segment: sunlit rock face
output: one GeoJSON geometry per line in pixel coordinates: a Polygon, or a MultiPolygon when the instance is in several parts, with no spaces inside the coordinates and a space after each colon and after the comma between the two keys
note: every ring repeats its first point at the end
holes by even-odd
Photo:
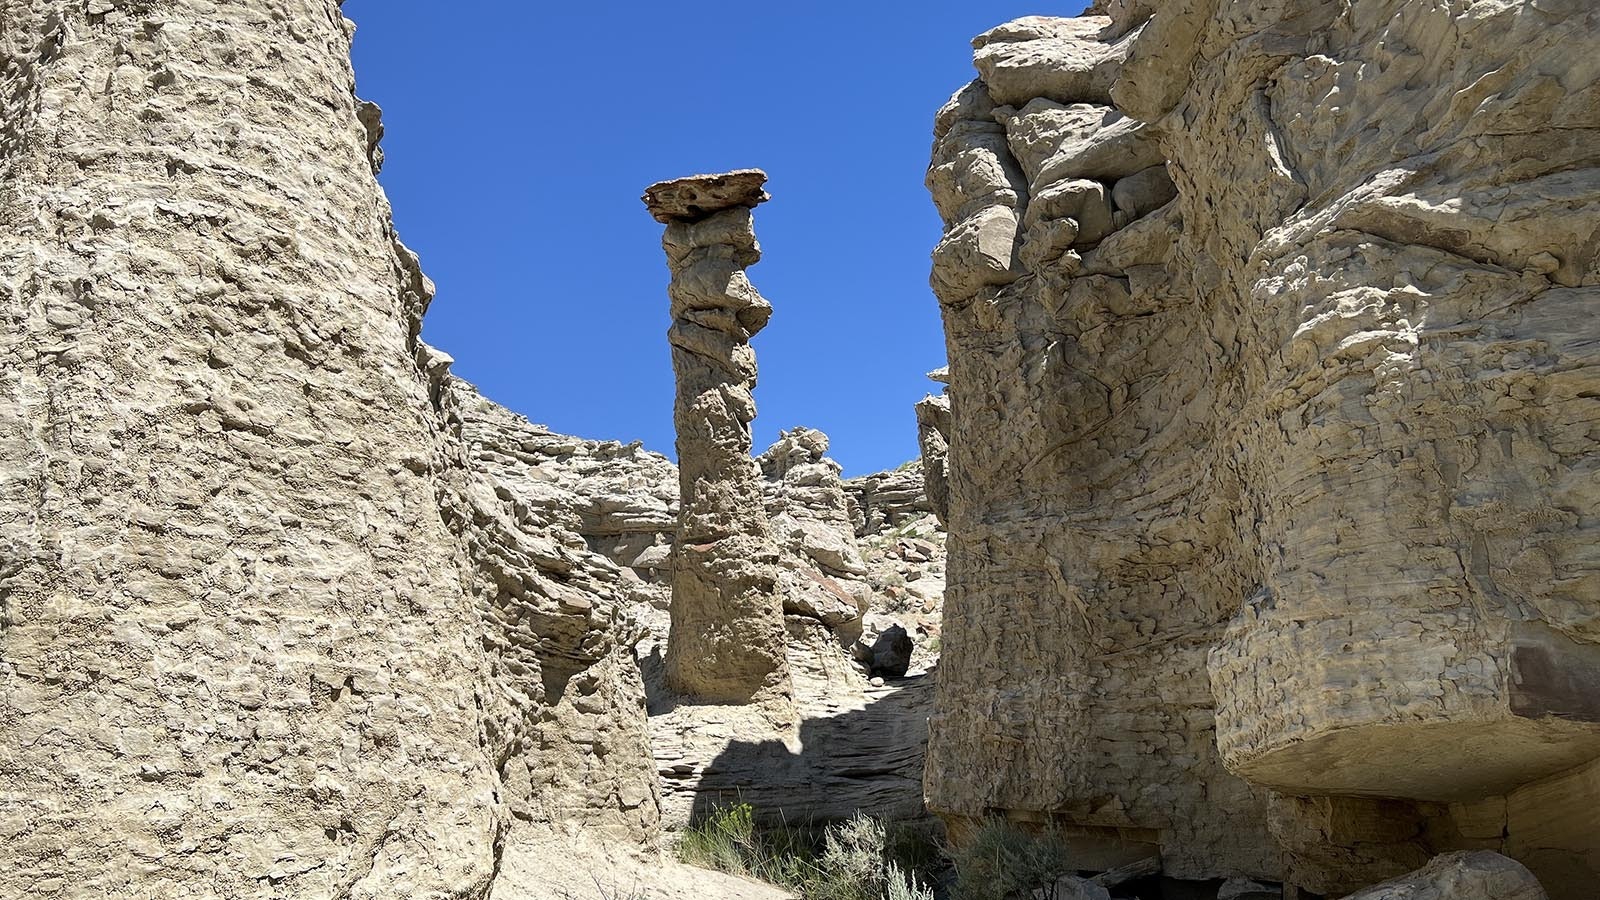
{"type": "Polygon", "coordinates": [[[658,789],[644,733],[643,692],[617,568],[586,549],[564,504],[509,465],[528,450],[527,424],[448,377],[449,358],[416,340],[433,288],[395,234],[375,173],[381,163],[379,110],[354,98],[347,23],[334,0],[35,2],[0,5],[0,521],[0,897],[485,897],[527,836],[576,828],[630,845],[650,841],[659,815],[658,789]]]}
{"type": "Polygon", "coordinates": [[[437,473],[446,453],[415,338],[432,289],[394,235],[376,179],[375,109],[359,114],[348,57],[351,27],[331,0],[224,3],[33,0],[0,6],[0,409],[0,736],[1,896],[471,896],[487,889],[507,817],[482,732],[487,669],[478,611],[463,580],[464,556],[440,514],[437,473]]]}
{"type": "Polygon", "coordinates": [[[675,409],[680,485],[680,506],[672,574],[672,632],[666,655],[666,676],[672,689],[688,697],[715,702],[771,701],[781,708],[790,693],[782,599],[778,587],[778,553],[762,497],[759,471],[750,454],[757,366],[749,338],[766,326],[773,309],[749,282],[744,269],[761,259],[750,211],[765,199],[765,174],[756,169],[718,175],[696,176],[650,186],[643,197],[654,218],[668,225],[662,240],[672,275],[670,340],[677,387],[675,409]]]}
{"type": "Polygon", "coordinates": [[[1018,19],[975,40],[980,77],[939,112],[928,184],[947,226],[932,265],[950,347],[949,597],[928,775],[930,803],[954,817],[995,809],[1068,823],[1088,851],[1114,858],[1159,850],[1170,871],[1281,876],[1324,894],[1357,888],[1416,867],[1438,850],[1487,846],[1523,859],[1557,896],[1583,896],[1572,872],[1600,872],[1594,844],[1576,825],[1535,826],[1522,811],[1538,795],[1567,823],[1550,785],[1593,791],[1585,766],[1600,756],[1600,582],[1594,469],[1600,381],[1592,307],[1600,281],[1599,86],[1600,14],[1587,3],[1218,2],[1107,2],[1108,17],[1018,19]]]}

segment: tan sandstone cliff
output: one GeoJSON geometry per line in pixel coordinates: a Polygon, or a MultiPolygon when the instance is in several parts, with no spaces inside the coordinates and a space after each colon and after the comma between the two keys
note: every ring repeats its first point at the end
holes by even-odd
{"type": "Polygon", "coordinates": [[[950,347],[949,566],[943,661],[926,778],[931,806],[958,821],[994,811],[1066,825],[1082,855],[1110,864],[1152,854],[1181,877],[1265,876],[1334,895],[1407,871],[1444,849],[1498,849],[1530,865],[1556,897],[1587,897],[1600,866],[1595,791],[1600,744],[1600,556],[1595,555],[1600,372],[1593,307],[1600,298],[1600,11],[1580,0],[1500,2],[1113,0],[1102,17],[1017,19],[974,40],[979,77],[939,112],[928,183],[947,227],[932,268],[950,347]]]}
{"type": "Polygon", "coordinates": [[[636,633],[616,566],[584,545],[576,513],[519,479],[515,419],[446,377],[449,360],[416,340],[433,289],[396,236],[374,174],[381,161],[377,108],[355,100],[348,55],[351,28],[334,0],[260,0],[248,3],[41,0],[1,5],[0,301],[3,305],[0,540],[0,896],[485,897],[523,842],[573,828],[637,845],[654,839],[659,792],[645,737],[643,684],[631,650],[636,633]]]}
{"type": "Polygon", "coordinates": [[[4,306],[1,539],[4,557],[1,798],[0,896],[56,889],[71,895],[400,896],[480,892],[492,877],[505,816],[481,726],[486,664],[455,541],[439,517],[434,474],[441,463],[441,433],[413,354],[430,288],[393,234],[352,90],[348,25],[329,0],[242,4],[36,1],[0,6],[4,116],[0,153],[0,301],[4,306]]]}
{"type": "Polygon", "coordinates": [[[797,713],[791,723],[675,695],[664,674],[680,472],[641,447],[556,435],[482,398],[417,337],[433,289],[395,233],[378,183],[380,114],[354,97],[347,23],[336,0],[12,0],[0,3],[0,887],[0,897],[565,898],[599,891],[667,898],[772,897],[770,889],[663,862],[660,833],[733,799],[794,819],[923,814],[919,788],[957,830],[993,813],[1061,827],[1086,871],[1154,857],[1172,878],[1279,881],[1325,896],[1524,899],[1581,900],[1600,873],[1600,564],[1596,544],[1600,215],[1600,13],[1584,0],[1106,0],[1097,17],[1012,21],[977,39],[978,79],[939,113],[929,184],[948,228],[933,267],[950,345],[949,393],[918,406],[921,465],[843,482],[820,433],[796,428],[755,461],[737,513],[773,525],[772,586],[797,713]],[[907,678],[871,678],[850,652],[898,624],[917,636],[907,678]]]}

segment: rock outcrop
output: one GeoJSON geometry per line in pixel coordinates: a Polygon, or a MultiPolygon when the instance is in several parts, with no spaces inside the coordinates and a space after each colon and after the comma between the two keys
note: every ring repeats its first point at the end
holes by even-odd
{"type": "Polygon", "coordinates": [[[510,697],[534,695],[552,668],[565,672],[540,702],[513,706],[530,712],[517,734],[530,736],[528,751],[510,753],[503,766],[512,819],[500,880],[519,887],[578,834],[649,842],[652,804],[633,805],[642,788],[660,786],[660,827],[670,833],[720,805],[747,801],[778,822],[841,820],[862,809],[898,819],[920,818],[922,755],[933,690],[938,604],[943,588],[942,539],[927,515],[901,522],[902,536],[886,530],[855,538],[838,465],[824,456],[828,439],[814,429],[793,429],[759,457],[764,505],[779,527],[779,592],[800,584],[800,595],[783,593],[786,655],[794,693],[794,721],[778,722],[760,707],[684,703],[665,684],[663,657],[670,629],[670,572],[678,499],[678,469],[667,459],[633,444],[588,440],[550,432],[476,395],[466,383],[447,378],[440,393],[448,419],[463,437],[479,492],[469,508],[468,534],[498,533],[496,541],[475,541],[491,575],[478,581],[491,626],[485,639],[508,647],[495,654],[510,697]],[[897,624],[916,637],[908,677],[877,685],[851,661],[849,649],[858,638],[868,644],[897,624]],[[642,717],[631,675],[642,669],[649,716],[646,726],[654,765],[644,781],[628,744],[642,717]],[[632,639],[639,669],[616,662],[617,648],[632,639]],[[840,590],[831,608],[814,594],[826,582],[840,590]],[[606,624],[576,644],[582,620],[606,624]],[[519,616],[520,627],[505,627],[500,607],[519,616]],[[514,683],[511,663],[534,673],[514,683]]]}
{"type": "Polygon", "coordinates": [[[1170,315],[1157,315],[1156,296],[1170,290],[1160,262],[1176,237],[1168,209],[1112,231],[1114,185],[1161,160],[1148,128],[1111,109],[1107,93],[1125,47],[1103,46],[1094,38],[1109,21],[1029,18],[976,39],[986,77],[959,92],[938,115],[928,184],[948,230],[934,256],[933,282],[945,319],[950,358],[948,566],[939,697],[933,722],[927,775],[930,806],[948,816],[982,817],[990,810],[1067,825],[1086,867],[1119,865],[1159,853],[1169,876],[1201,878],[1230,874],[1280,876],[1278,853],[1267,832],[1265,797],[1225,769],[1216,748],[1205,656],[1237,602],[1205,567],[1204,523],[1187,496],[1196,469],[1181,434],[1137,455],[1118,451],[1154,429],[1162,410],[1183,408],[1192,380],[1177,356],[1188,337],[1170,315]],[[1170,368],[1175,396],[1139,393],[1170,368]],[[1132,238],[1135,249],[1114,267],[1085,258],[1110,259],[1132,238]],[[1071,77],[1044,78],[1051,54],[1071,77]],[[1043,77],[1037,96],[1022,92],[1043,77]]]}
{"type": "MultiPolygon", "coordinates": [[[[792,683],[794,722],[774,724],[771,717],[744,707],[676,703],[668,691],[651,704],[653,745],[662,782],[664,826],[674,829],[731,803],[749,803],[771,823],[819,823],[847,818],[860,810],[899,820],[925,818],[921,795],[922,757],[934,686],[928,668],[937,656],[925,646],[891,674],[905,677],[888,683],[851,659],[885,630],[920,621],[908,615],[908,592],[883,576],[888,564],[873,534],[858,541],[839,465],[825,456],[829,439],[819,430],[798,428],[787,431],[759,457],[766,503],[778,543],[779,591],[785,614],[787,661],[792,683]]],[[[929,590],[942,590],[942,557],[931,542],[922,542],[929,550],[916,561],[896,561],[929,590]]],[[[658,669],[655,641],[640,645],[647,676],[658,669]]]]}
{"type": "Polygon", "coordinates": [[[1565,810],[1597,802],[1590,763],[1600,757],[1600,566],[1592,517],[1600,378],[1591,306],[1600,280],[1600,69],[1581,63],[1600,51],[1600,11],[1585,3],[1245,2],[1107,2],[1108,17],[1018,19],[975,40],[978,79],[939,111],[928,184],[947,227],[932,264],[950,351],[949,586],[928,776],[930,804],[956,818],[992,811],[1064,824],[1084,855],[1112,864],[1160,851],[1166,873],[1183,877],[1259,876],[1337,895],[1417,867],[1440,850],[1488,848],[1522,859],[1558,898],[1585,897],[1600,864],[1592,834],[1565,810]],[[1534,824],[1529,802],[1552,803],[1552,823],[1534,824]]]}
{"type": "Polygon", "coordinates": [[[347,62],[351,28],[333,0],[233,3],[33,0],[0,6],[0,406],[0,605],[0,896],[474,897],[487,891],[508,819],[481,709],[490,683],[480,621],[456,538],[440,518],[438,468],[448,454],[415,341],[432,289],[391,228],[347,62]]]}
{"type": "Polygon", "coordinates": [[[931,395],[918,402],[915,408],[918,427],[918,438],[924,491],[929,508],[941,525],[947,524],[949,500],[948,469],[948,435],[950,428],[950,407],[948,395],[931,395]]]}
{"type": "Polygon", "coordinates": [[[752,392],[758,371],[749,338],[766,326],[772,308],[750,283],[743,270],[761,259],[752,224],[752,208],[766,199],[764,172],[748,170],[720,175],[698,176],[652,185],[643,197],[654,218],[668,225],[662,241],[672,275],[670,340],[678,390],[675,408],[681,498],[672,570],[672,633],[665,656],[668,685],[688,697],[715,702],[783,701],[789,693],[782,600],[777,590],[777,549],[772,536],[751,451],[750,425],[756,414],[752,392]]]}
{"type": "Polygon", "coordinates": [[[1600,10],[1582,0],[1102,0],[1091,17],[1017,19],[974,41],[979,76],[938,113],[928,184],[947,229],[932,259],[950,357],[946,393],[917,405],[920,461],[845,482],[821,432],[795,428],[753,460],[753,336],[772,311],[746,278],[766,176],[755,169],[654,184],[644,199],[666,228],[681,468],[639,446],[559,436],[479,396],[419,334],[434,289],[396,234],[380,188],[382,111],[356,98],[339,0],[13,0],[0,10],[0,711],[0,896],[552,899],[648,878],[656,896],[742,896],[744,884],[676,871],[651,854],[662,834],[731,801],[795,823],[872,813],[910,820],[931,808],[958,825],[999,814],[1062,834],[1081,869],[1057,889],[1102,898],[1156,878],[1205,880],[1204,896],[1587,900],[1600,873],[1600,446],[1600,10]]]}
{"type": "MultiPolygon", "coordinates": [[[[461,541],[481,614],[490,672],[485,731],[501,781],[500,791],[515,824],[541,826],[527,835],[515,827],[505,841],[511,846],[545,841],[545,831],[565,835],[582,828],[591,839],[609,838],[625,844],[650,844],[659,829],[660,790],[648,750],[645,691],[633,646],[643,637],[649,602],[638,590],[640,579],[592,547],[582,532],[599,524],[590,514],[604,492],[578,493],[593,486],[581,477],[553,478],[549,471],[570,460],[584,442],[551,433],[479,395],[471,385],[454,377],[442,379],[435,391],[456,458],[445,470],[457,476],[443,493],[442,516],[461,541]]],[[[633,509],[649,508],[648,499],[629,503],[633,509]]]]}
{"type": "Polygon", "coordinates": [[[845,643],[859,635],[859,622],[869,606],[872,591],[866,580],[868,569],[858,546],[838,463],[825,456],[829,446],[827,435],[815,429],[798,428],[781,433],[780,439],[757,458],[766,491],[766,506],[774,535],[781,547],[779,588],[786,614],[811,618],[828,627],[845,643]]]}
{"type": "Polygon", "coordinates": [[[900,526],[930,513],[932,508],[925,485],[922,460],[918,459],[907,463],[896,469],[853,478],[843,482],[850,499],[851,514],[858,536],[864,536],[900,526]]]}
{"type": "MultiPolygon", "coordinates": [[[[646,737],[643,682],[633,655],[639,580],[587,544],[580,532],[625,520],[628,514],[527,476],[524,463],[551,438],[447,376],[451,360],[416,339],[434,289],[395,234],[375,173],[381,163],[379,109],[356,100],[347,55],[352,27],[333,0],[234,3],[39,2],[1,7],[0,232],[0,387],[6,398],[0,447],[7,477],[0,499],[0,810],[0,896],[477,897],[520,894],[527,852],[578,829],[615,847],[649,846],[658,831],[660,795],[646,737]]],[[[644,498],[637,518],[661,518],[667,501],[644,498]]]]}
{"type": "Polygon", "coordinates": [[[1345,900],[1547,900],[1547,894],[1529,870],[1515,861],[1497,853],[1478,851],[1440,855],[1420,870],[1351,895],[1345,900]]]}

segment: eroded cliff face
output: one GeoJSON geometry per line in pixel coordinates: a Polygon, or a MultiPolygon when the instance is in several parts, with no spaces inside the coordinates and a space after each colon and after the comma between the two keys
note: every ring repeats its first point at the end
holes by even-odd
{"type": "Polygon", "coordinates": [[[1169,874],[1278,876],[1325,894],[1351,890],[1413,868],[1441,849],[1497,848],[1528,863],[1558,896],[1581,896],[1600,864],[1593,828],[1559,800],[1543,825],[1528,810],[1530,797],[1593,796],[1591,761],[1600,755],[1600,569],[1592,511],[1600,377],[1593,322],[1600,246],[1600,13],[1581,2],[1107,2],[1110,17],[1016,20],[975,40],[979,77],[939,113],[928,183],[948,227],[933,264],[950,350],[950,566],[940,690],[927,770],[930,804],[957,818],[997,810],[1067,823],[1086,852],[1113,859],[1159,851],[1169,874]]]}
{"type": "MultiPolygon", "coordinates": [[[[500,777],[501,796],[516,824],[527,823],[537,839],[549,830],[648,844],[658,835],[660,791],[647,748],[645,691],[633,648],[643,633],[634,578],[584,539],[584,512],[594,506],[593,495],[580,495],[581,479],[552,478],[548,469],[585,443],[551,432],[483,398],[466,381],[443,377],[435,391],[451,441],[445,446],[457,455],[444,470],[453,477],[441,493],[442,516],[462,543],[483,626],[490,676],[485,706],[486,742],[500,777]]],[[[522,836],[514,829],[509,840],[514,845],[522,836]]]]}
{"type": "MultiPolygon", "coordinates": [[[[1108,19],[1022,19],[975,40],[982,79],[957,94],[939,115],[929,185],[949,229],[935,256],[934,286],[942,301],[950,353],[949,560],[941,681],[928,762],[929,805],[946,814],[976,818],[993,809],[1063,821],[1081,830],[1076,848],[1089,865],[1117,865],[1160,851],[1170,875],[1202,877],[1225,871],[1267,876],[1279,874],[1265,823],[1264,798],[1225,770],[1215,748],[1205,654],[1238,604],[1236,575],[1218,562],[1222,518],[1195,454],[1206,437],[1196,409],[1207,366],[1191,357],[1215,349],[1193,338],[1194,325],[1159,312],[1170,281],[1160,263],[1176,238],[1175,209],[1114,208],[1116,185],[1141,177],[1160,182],[1162,155],[1152,130],[1112,109],[1108,92],[1129,43],[1096,41],[1108,19]]],[[[1195,305],[1173,302],[1179,319],[1196,315],[1195,305]]]]}
{"type": "Polygon", "coordinates": [[[517,419],[447,379],[448,359],[416,341],[432,287],[396,236],[374,174],[381,160],[378,110],[355,99],[347,52],[352,29],[333,0],[37,2],[0,4],[0,161],[1,453],[5,474],[0,499],[0,825],[0,893],[6,896],[483,897],[523,837],[582,826],[629,844],[649,843],[657,826],[658,789],[645,738],[643,689],[616,567],[576,538],[572,517],[506,462],[524,451],[517,419]]]}
{"type": "Polygon", "coordinates": [[[0,364],[4,626],[0,671],[4,840],[0,895],[21,896],[53,886],[74,895],[393,896],[472,894],[487,887],[504,818],[479,730],[485,662],[474,611],[434,497],[439,428],[412,352],[430,289],[393,235],[352,91],[348,26],[334,2],[306,0],[243,4],[37,1],[0,6],[5,111],[0,196],[0,294],[6,328],[0,364]]]}

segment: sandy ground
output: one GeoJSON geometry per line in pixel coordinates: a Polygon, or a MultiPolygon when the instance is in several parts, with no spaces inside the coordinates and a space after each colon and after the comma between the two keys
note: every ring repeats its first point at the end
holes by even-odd
{"type": "Polygon", "coordinates": [[[792,895],[770,885],[685,865],[665,855],[647,854],[628,846],[566,838],[507,847],[491,900],[792,900],[792,895]]]}

